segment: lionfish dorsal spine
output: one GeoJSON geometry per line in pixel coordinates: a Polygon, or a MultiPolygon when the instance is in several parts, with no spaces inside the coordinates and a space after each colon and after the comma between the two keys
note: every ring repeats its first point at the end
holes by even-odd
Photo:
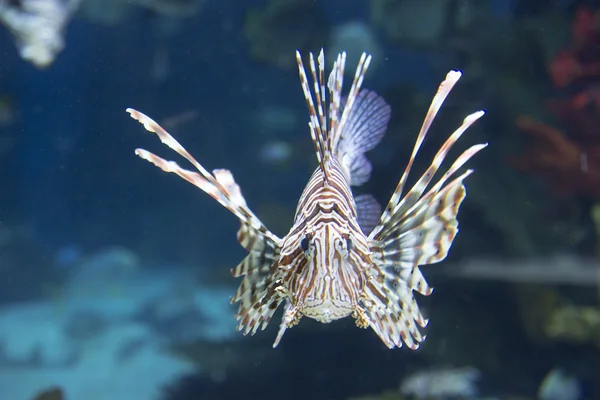
{"type": "Polygon", "coordinates": [[[316,102],[319,106],[319,113],[318,115],[315,106],[315,101],[309,85],[308,80],[301,56],[300,52],[297,50],[296,55],[301,83],[301,85],[308,108],[309,114],[309,127],[311,136],[316,152],[317,160],[322,171],[327,176],[328,170],[326,166],[330,153],[328,146],[327,135],[327,122],[322,108],[323,104],[319,87],[319,83],[316,79],[316,69],[314,63],[314,58],[312,53],[310,54],[311,58],[310,64],[316,89],[314,91],[316,102]]]}
{"type": "Polygon", "coordinates": [[[301,55],[297,50],[296,55],[301,85],[309,111],[309,126],[312,140],[316,150],[317,160],[326,180],[330,178],[329,170],[331,157],[337,157],[340,162],[339,145],[345,131],[345,125],[353,116],[355,112],[354,106],[359,96],[364,78],[371,60],[371,56],[363,53],[359,61],[347,99],[343,101],[342,94],[346,52],[340,53],[335,61],[331,72],[326,83],[325,76],[325,62],[323,49],[322,48],[316,62],[312,52],[309,56],[309,64],[313,82],[313,89],[311,89],[303,63],[301,55]],[[325,112],[327,108],[327,91],[329,95],[329,109],[326,116],[325,112]]]}

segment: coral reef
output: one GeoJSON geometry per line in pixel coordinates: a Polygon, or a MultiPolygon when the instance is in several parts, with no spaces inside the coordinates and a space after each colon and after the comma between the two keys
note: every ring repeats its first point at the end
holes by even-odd
{"type": "Polygon", "coordinates": [[[582,345],[593,345],[600,349],[600,307],[592,305],[575,304],[570,300],[555,287],[543,287],[535,285],[527,285],[516,289],[517,299],[521,318],[525,331],[531,340],[537,343],[553,343],[558,342],[582,345]]]}
{"type": "Polygon", "coordinates": [[[546,123],[540,122],[529,116],[522,116],[517,119],[517,126],[531,138],[530,143],[523,154],[514,158],[510,161],[517,169],[538,175],[551,184],[557,194],[585,196],[595,200],[600,199],[600,135],[596,132],[600,117],[600,53],[597,49],[600,42],[600,27],[598,23],[600,13],[580,8],[576,13],[573,23],[571,47],[558,53],[550,63],[548,71],[557,94],[546,101],[547,109],[567,128],[564,132],[546,123]]]}
{"type": "Polygon", "coordinates": [[[5,214],[0,217],[0,303],[5,302],[23,301],[39,299],[48,296],[51,288],[59,286],[63,278],[61,271],[57,271],[49,260],[51,255],[46,247],[39,243],[34,230],[30,225],[11,221],[12,218],[5,214]]]}
{"type": "Polygon", "coordinates": [[[545,333],[549,338],[573,343],[592,343],[600,349],[600,307],[563,305],[553,311],[545,327],[545,333]]]}
{"type": "Polygon", "coordinates": [[[580,400],[582,393],[579,381],[576,377],[564,371],[560,368],[555,368],[549,372],[543,380],[538,389],[538,400],[580,400]]]}
{"type": "MultiPolygon", "coordinates": [[[[32,398],[35,393],[53,384],[60,383],[67,398],[107,399],[155,398],[159,391],[172,380],[201,369],[214,367],[207,362],[206,367],[183,357],[177,357],[168,349],[193,339],[207,343],[221,343],[236,334],[233,313],[229,301],[231,287],[198,285],[189,272],[130,270],[127,275],[118,274],[111,281],[98,263],[102,261],[128,264],[132,256],[125,251],[110,250],[84,259],[90,270],[81,275],[90,280],[87,284],[82,278],[75,278],[77,289],[67,283],[60,299],[33,301],[0,306],[0,367],[7,371],[18,369],[19,375],[0,374],[0,387],[17,398],[32,398]],[[115,293],[113,289],[116,282],[122,285],[121,292],[115,293]]],[[[116,271],[110,264],[106,264],[108,271],[116,271]]]]}
{"type": "Polygon", "coordinates": [[[557,129],[547,124],[537,121],[530,117],[523,116],[518,118],[516,122],[521,131],[530,135],[532,139],[526,151],[526,155],[514,159],[512,163],[519,170],[535,173],[542,177],[551,184],[556,194],[566,195],[573,194],[584,195],[600,199],[600,168],[600,152],[592,151],[583,151],[581,146],[557,129]]]}

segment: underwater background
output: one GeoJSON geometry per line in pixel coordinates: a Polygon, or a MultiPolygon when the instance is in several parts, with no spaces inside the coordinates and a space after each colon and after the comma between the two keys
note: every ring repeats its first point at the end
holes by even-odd
{"type": "Polygon", "coordinates": [[[54,400],[329,399],[333,400],[476,399],[600,400],[600,1],[580,0],[0,0],[0,400],[54,400]],[[296,67],[295,50],[317,52],[324,47],[329,70],[337,52],[346,51],[351,75],[363,50],[374,56],[363,86],[376,91],[392,106],[392,118],[382,144],[367,154],[374,167],[371,180],[359,189],[386,204],[401,175],[436,87],[452,68],[464,73],[439,113],[415,163],[415,174],[422,174],[445,139],[469,113],[483,108],[487,114],[467,132],[452,152],[458,154],[473,144],[488,142],[490,146],[468,163],[476,172],[465,181],[468,194],[459,212],[460,231],[445,261],[421,268],[424,276],[435,289],[433,296],[416,296],[430,323],[424,331],[428,338],[416,352],[405,347],[390,351],[370,330],[357,329],[350,318],[324,325],[307,319],[287,332],[278,348],[272,349],[281,311],[265,331],[246,337],[236,330],[235,307],[228,302],[240,283],[229,272],[247,255],[236,239],[239,222],[207,195],[137,158],[133,150],[140,147],[176,159],[124,111],[129,106],[151,115],[208,169],[230,168],[252,209],[275,234],[282,236],[290,229],[298,199],[317,163],[307,126],[308,117],[296,67]]]}

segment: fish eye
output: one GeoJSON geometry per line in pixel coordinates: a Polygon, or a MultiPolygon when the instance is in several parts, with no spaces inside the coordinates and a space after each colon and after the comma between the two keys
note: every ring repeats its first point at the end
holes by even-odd
{"type": "Polygon", "coordinates": [[[308,237],[304,237],[300,242],[300,246],[304,252],[307,252],[309,249],[309,245],[310,243],[308,237]]]}

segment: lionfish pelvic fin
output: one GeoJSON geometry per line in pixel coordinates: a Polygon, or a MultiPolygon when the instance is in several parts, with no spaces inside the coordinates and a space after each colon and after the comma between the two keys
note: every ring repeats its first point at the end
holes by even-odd
{"type": "Polygon", "coordinates": [[[240,219],[241,225],[237,236],[240,243],[249,253],[241,263],[232,270],[233,277],[243,277],[237,292],[230,302],[241,302],[235,319],[239,320],[238,330],[244,330],[244,334],[256,332],[259,326],[265,328],[282,299],[277,287],[279,285],[276,266],[282,244],[282,240],[268,230],[260,220],[248,207],[239,187],[230,171],[225,169],[215,169],[212,175],[199,163],[165,130],[157,123],[139,111],[130,108],[126,111],[135,119],[144,125],[147,130],[156,134],[162,142],[191,163],[199,172],[193,172],[182,168],[173,161],[167,161],[160,157],[143,149],[136,149],[135,154],[167,172],[174,173],[208,194],[240,219]]]}
{"type": "Polygon", "coordinates": [[[442,176],[436,184],[426,191],[434,176],[452,147],[464,132],[485,113],[481,110],[466,117],[460,127],[449,137],[436,154],[430,166],[409,191],[402,198],[402,192],[416,155],[441,105],[462,74],[457,71],[451,71],[440,85],[427,113],[407,166],[377,225],[369,235],[373,261],[378,272],[366,287],[366,302],[371,314],[371,326],[388,347],[400,346],[404,343],[414,350],[424,338],[417,327],[424,327],[428,322],[421,313],[414,297],[414,290],[426,296],[432,293],[418,266],[440,262],[446,257],[458,230],[457,212],[467,193],[462,181],[474,171],[469,170],[454,178],[455,173],[470,159],[488,144],[474,145],[462,153],[442,176]]]}

